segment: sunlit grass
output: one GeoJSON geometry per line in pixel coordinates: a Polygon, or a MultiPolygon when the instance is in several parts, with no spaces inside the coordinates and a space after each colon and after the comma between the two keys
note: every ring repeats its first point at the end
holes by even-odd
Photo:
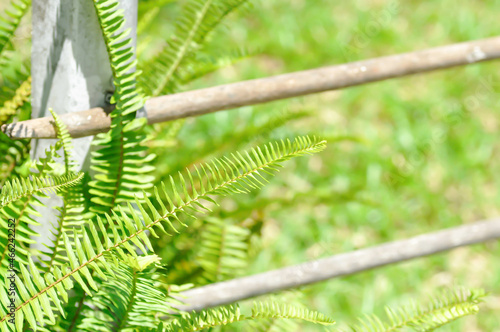
{"type": "MultiPolygon", "coordinates": [[[[278,204],[265,204],[241,217],[263,220],[261,249],[254,259],[250,274],[350,250],[500,215],[499,101],[500,76],[497,62],[434,73],[410,77],[254,107],[189,120],[180,137],[183,148],[204,146],[209,138],[226,136],[253,121],[258,122],[285,109],[314,109],[314,116],[297,121],[256,140],[310,133],[356,136],[361,141],[332,143],[326,151],[313,158],[291,162],[263,193],[247,198],[237,197],[238,205],[250,204],[265,198],[283,200],[278,204]]],[[[227,38],[215,38],[211,47],[217,50],[244,47],[261,52],[257,55],[196,83],[192,87],[205,86],[340,63],[493,36],[498,33],[497,24],[500,2],[457,3],[452,1],[419,2],[365,1],[341,2],[333,0],[256,1],[255,6],[233,18],[225,32],[227,38]]],[[[500,250],[498,243],[489,243],[417,260],[319,284],[305,288],[304,301],[313,308],[335,317],[338,322],[351,322],[362,313],[381,312],[383,305],[400,304],[411,297],[417,298],[442,286],[461,285],[469,287],[483,287],[492,293],[479,315],[453,324],[446,331],[493,331],[499,327],[500,264],[497,257],[500,250]]]]}

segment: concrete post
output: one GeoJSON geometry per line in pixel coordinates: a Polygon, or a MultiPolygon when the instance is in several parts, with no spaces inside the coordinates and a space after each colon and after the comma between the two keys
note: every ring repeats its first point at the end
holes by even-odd
{"type": "MultiPolygon", "coordinates": [[[[104,41],[92,0],[33,0],[32,35],[32,118],[50,116],[48,109],[52,108],[60,115],[106,105],[106,94],[113,92],[112,75],[104,41]]],[[[41,234],[41,238],[37,238],[37,249],[41,243],[48,243],[49,237],[50,221],[56,221],[55,211],[49,207],[60,204],[60,200],[51,198],[42,201],[48,207],[40,208],[42,226],[34,229],[41,234]]],[[[94,137],[74,139],[74,157],[82,169],[88,169],[90,143],[94,137]]],[[[137,10],[137,0],[119,0],[125,12],[126,28],[132,28],[131,36],[136,42],[137,10]]],[[[49,145],[54,144],[55,140],[43,139],[32,141],[31,157],[37,159],[45,154],[45,150],[49,145]]]]}

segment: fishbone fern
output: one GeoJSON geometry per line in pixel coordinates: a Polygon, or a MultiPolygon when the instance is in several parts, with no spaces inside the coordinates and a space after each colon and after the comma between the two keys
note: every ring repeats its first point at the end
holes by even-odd
{"type": "Polygon", "coordinates": [[[204,310],[200,313],[194,313],[175,320],[158,329],[158,331],[176,332],[181,331],[199,331],[212,328],[218,326],[222,326],[239,322],[248,321],[259,319],[270,319],[274,318],[285,319],[297,319],[327,326],[335,324],[334,320],[318,312],[282,303],[272,302],[255,302],[251,315],[243,315],[238,306],[232,305],[215,309],[204,310]]]}
{"type": "Polygon", "coordinates": [[[198,254],[197,260],[204,271],[203,276],[203,283],[211,283],[225,280],[230,278],[239,276],[243,270],[247,266],[248,238],[250,233],[248,229],[227,223],[217,219],[206,219],[206,227],[202,228],[201,233],[201,248],[198,254]]]}
{"type": "Polygon", "coordinates": [[[56,192],[72,186],[81,180],[81,174],[70,174],[60,177],[52,177],[48,175],[53,173],[54,162],[54,158],[57,157],[57,144],[46,150],[46,156],[33,164],[34,169],[31,176],[31,180],[26,180],[25,178],[15,179],[11,182],[7,182],[2,189],[0,211],[2,227],[0,243],[2,244],[2,250],[0,258],[1,263],[0,270],[4,271],[7,264],[6,256],[8,248],[6,242],[8,238],[8,228],[6,223],[9,219],[14,221],[14,227],[16,235],[16,262],[22,264],[26,264],[28,253],[39,254],[37,250],[30,248],[30,245],[36,241],[31,237],[39,235],[28,227],[28,225],[38,226],[41,225],[32,217],[41,216],[34,207],[42,205],[37,197],[45,197],[47,192],[56,192]]]}
{"type": "Polygon", "coordinates": [[[5,11],[7,17],[2,19],[0,25],[0,68],[7,62],[8,56],[7,50],[15,31],[17,28],[22,18],[27,12],[31,4],[31,0],[12,0],[10,4],[12,8],[5,11]]]}
{"type": "MultiPolygon", "coordinates": [[[[266,138],[270,131],[288,121],[308,114],[283,114],[263,125],[249,126],[211,146],[205,144],[204,151],[193,151],[196,157],[189,160],[188,171],[175,176],[167,177],[185,165],[178,162],[165,167],[167,182],[153,188],[150,162],[154,157],[143,144],[146,136],[141,131],[146,120],[135,119],[135,114],[144,104],[141,87],[150,95],[170,93],[178,90],[180,86],[243,57],[215,57],[201,51],[208,35],[227,14],[244,4],[247,0],[188,0],[174,35],[159,54],[143,66],[147,74],[140,77],[135,70],[134,51],[123,27],[125,22],[118,8],[118,2],[111,0],[93,0],[110,60],[115,88],[111,130],[96,140],[99,150],[93,153],[92,167],[97,173],[90,185],[90,194],[83,189],[88,183],[81,173],[75,174],[75,164],[71,157],[72,140],[60,119],[53,113],[59,141],[36,163],[25,162],[28,143],[7,141],[5,135],[0,134],[0,187],[0,212],[2,229],[8,229],[4,219],[14,218],[18,237],[16,275],[6,274],[7,234],[0,232],[0,245],[3,249],[0,270],[6,277],[0,288],[0,330],[81,331],[198,331],[244,321],[264,322],[251,328],[265,329],[282,319],[297,319],[330,326],[334,321],[322,314],[297,306],[275,302],[257,302],[250,315],[242,315],[236,305],[189,314],[173,315],[166,290],[177,286],[157,282],[166,278],[152,266],[159,258],[151,254],[158,243],[150,240],[149,235],[159,237],[159,233],[175,233],[188,224],[186,219],[195,218],[219,201],[214,197],[247,192],[265,185],[266,175],[277,171],[281,163],[293,157],[317,152],[325,148],[325,141],[300,136],[295,142],[283,141],[250,150],[247,154],[236,153],[199,166],[192,164],[213,155],[215,148],[227,150],[229,139],[247,145],[249,137],[266,138]],[[31,248],[33,232],[27,226],[37,224],[33,217],[37,215],[38,197],[56,192],[63,197],[63,202],[48,253],[41,253],[31,248]],[[15,168],[21,168],[21,162],[34,168],[28,175],[12,180],[7,177],[20,174],[15,168]],[[64,175],[55,168],[59,148],[63,149],[64,175]],[[8,307],[13,289],[17,292],[12,308],[8,307]],[[92,213],[85,204],[86,200],[93,201],[92,213]]],[[[202,251],[185,258],[181,249],[171,246],[181,259],[174,254],[168,265],[176,267],[191,258],[189,267],[204,272],[204,281],[223,280],[232,276],[246,264],[249,230],[217,219],[204,230],[200,227],[191,232],[201,231],[202,251]]],[[[396,311],[388,310],[389,323],[383,323],[377,318],[367,318],[359,327],[360,331],[392,331],[407,326],[423,331],[431,331],[451,321],[476,312],[483,293],[475,291],[445,294],[427,307],[414,306],[396,311]]],[[[12,121],[16,113],[21,120],[29,111],[30,79],[24,73],[9,88],[4,84],[9,80],[3,75],[4,93],[1,98],[0,123],[12,121]]],[[[12,4],[16,11],[9,14],[6,26],[0,26],[0,68],[8,59],[8,48],[15,30],[30,4],[30,0],[14,0],[12,4]]],[[[167,136],[172,141],[183,122],[177,121],[167,136]]],[[[147,6],[156,6],[159,2],[149,2],[147,6]]],[[[151,18],[160,10],[150,11],[151,18]]],[[[284,328],[290,330],[294,325],[288,325],[284,328]]]]}
{"type": "Polygon", "coordinates": [[[138,92],[135,83],[137,75],[134,69],[136,65],[131,39],[126,37],[130,31],[121,31],[125,22],[121,11],[117,9],[119,2],[106,0],[95,0],[94,4],[99,20],[108,52],[114,79],[116,104],[111,116],[112,120],[110,132],[101,136],[93,143],[101,148],[93,153],[92,168],[98,173],[95,177],[96,181],[90,182],[92,198],[94,212],[99,213],[110,212],[114,205],[133,199],[137,191],[150,189],[152,177],[148,175],[154,168],[147,163],[153,159],[154,155],[143,156],[147,153],[147,148],[142,145],[146,137],[138,131],[146,121],[135,119],[135,112],[143,106],[144,100],[138,92]]]}
{"type": "MultiPolygon", "coordinates": [[[[54,265],[61,265],[67,262],[67,258],[64,251],[63,233],[67,233],[71,246],[74,247],[75,239],[72,238],[72,229],[82,227],[88,219],[92,218],[92,213],[86,211],[83,190],[83,180],[65,190],[61,196],[63,201],[62,206],[56,208],[59,212],[58,221],[52,224],[51,232],[53,236],[51,240],[51,244],[47,246],[49,252],[44,260],[46,266],[46,270],[51,271],[54,265]]],[[[76,163],[72,158],[73,143],[66,127],[55,112],[49,110],[54,118],[59,145],[63,147],[64,173],[69,174],[75,170],[76,163]]]]}
{"type": "Polygon", "coordinates": [[[145,74],[140,77],[139,82],[148,95],[157,96],[163,94],[168,94],[174,92],[181,81],[179,69],[183,64],[204,42],[207,35],[223,20],[225,16],[246,2],[248,0],[190,0],[183,9],[181,16],[176,25],[176,29],[172,38],[170,38],[165,47],[159,54],[150,61],[141,67],[145,74]]]}
{"type": "Polygon", "coordinates": [[[98,310],[88,309],[82,322],[77,328],[86,331],[135,331],[142,328],[155,328],[160,322],[160,315],[165,316],[171,314],[171,307],[167,305],[168,297],[165,290],[161,289],[154,279],[156,271],[150,266],[160,260],[157,255],[140,257],[129,257],[127,264],[119,263],[114,275],[107,275],[108,279],[96,295],[92,298],[91,305],[98,310]]]}
{"type": "Polygon", "coordinates": [[[64,152],[63,156],[64,160],[65,174],[68,174],[73,171],[76,165],[76,161],[72,160],[72,155],[73,145],[71,136],[70,136],[67,128],[57,114],[51,108],[49,110],[54,119],[57,134],[57,138],[58,138],[64,152]]]}
{"type": "Polygon", "coordinates": [[[423,332],[432,331],[447,324],[465,316],[477,313],[479,309],[478,305],[485,296],[484,290],[468,290],[460,288],[445,290],[431,298],[431,302],[425,307],[414,302],[407,306],[394,310],[386,307],[386,315],[387,317],[385,321],[374,315],[368,316],[364,319],[360,320],[360,323],[352,327],[352,331],[357,332],[384,332],[405,330],[409,327],[417,331],[423,332]]]}
{"type": "MultiPolygon", "coordinates": [[[[244,156],[238,153],[230,158],[217,159],[211,162],[197,167],[195,173],[187,172],[187,178],[179,173],[179,185],[170,177],[170,190],[163,184],[162,189],[154,188],[155,202],[144,196],[144,204],[136,199],[137,210],[130,204],[125,208],[118,206],[117,211],[113,210],[111,215],[105,214],[104,220],[97,216],[96,221],[87,223],[85,228],[73,230],[74,249],[71,245],[68,234],[62,233],[69,265],[53,266],[53,273],[46,273],[43,278],[35,276],[39,283],[37,292],[27,292],[17,303],[13,313],[17,313],[21,310],[48,317],[53,315],[51,307],[38,308],[38,301],[49,301],[48,295],[52,298],[54,290],[67,302],[67,291],[73,287],[71,277],[89,294],[98,288],[89,269],[96,272],[102,279],[107,280],[103,270],[113,275],[113,266],[118,265],[117,257],[127,261],[128,255],[137,256],[136,247],[145,254],[153,248],[145,231],[149,231],[153,236],[158,236],[153,227],[167,233],[163,225],[176,232],[174,221],[186,226],[181,220],[181,216],[194,217],[193,213],[206,211],[209,207],[203,206],[203,202],[216,203],[211,196],[245,193],[262,186],[267,181],[263,174],[271,174],[279,169],[281,163],[292,158],[321,151],[325,146],[325,141],[300,136],[293,143],[289,140],[278,143],[271,143],[260,148],[253,149],[244,156]],[[160,206],[159,210],[154,206],[160,206]]],[[[5,327],[10,316],[7,309],[0,308],[0,327],[5,327]]],[[[31,327],[36,328],[35,320],[27,319],[31,327]]],[[[22,279],[29,278],[28,274],[22,273],[22,279]]],[[[59,300],[55,305],[60,306],[59,300]]]]}
{"type": "Polygon", "coordinates": [[[37,242],[30,237],[38,235],[27,226],[29,225],[39,226],[39,223],[34,220],[32,216],[41,216],[34,207],[42,205],[35,196],[45,197],[47,193],[60,191],[75,185],[82,179],[83,173],[79,174],[71,174],[58,177],[48,177],[28,179],[16,179],[11,182],[7,182],[2,189],[0,196],[0,225],[2,230],[0,232],[0,242],[1,246],[0,257],[1,266],[0,271],[5,272],[7,265],[8,250],[7,241],[9,234],[9,228],[7,224],[9,220],[14,224],[16,244],[16,263],[21,265],[27,263],[28,252],[37,253],[37,251],[29,248],[30,244],[37,242]]]}
{"type": "Polygon", "coordinates": [[[8,182],[4,185],[0,194],[0,209],[5,207],[11,203],[22,198],[38,194],[56,193],[58,191],[74,185],[82,179],[83,173],[66,175],[58,177],[34,177],[31,179],[15,179],[10,182],[8,182]]]}
{"type": "Polygon", "coordinates": [[[18,112],[19,108],[23,106],[28,101],[31,94],[31,77],[27,77],[29,78],[21,84],[16,90],[14,95],[11,100],[6,101],[0,109],[0,125],[6,123],[13,116],[18,112]]]}

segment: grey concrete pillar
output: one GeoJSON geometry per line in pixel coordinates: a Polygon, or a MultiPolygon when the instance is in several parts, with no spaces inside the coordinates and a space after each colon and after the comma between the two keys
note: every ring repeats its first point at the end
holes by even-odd
{"type": "MultiPolygon", "coordinates": [[[[48,108],[53,108],[56,113],[63,114],[106,105],[105,99],[106,94],[113,91],[112,76],[105,45],[92,0],[33,0],[32,9],[32,118],[50,116],[48,108]]],[[[93,137],[74,139],[74,158],[81,167],[88,168],[90,145],[93,137]]],[[[126,28],[132,28],[131,36],[135,42],[137,21],[137,0],[120,0],[126,19],[126,28]]],[[[55,211],[48,207],[39,209],[43,216],[40,221],[43,225],[35,230],[41,234],[41,238],[37,238],[38,244],[48,242],[49,230],[49,222],[56,220],[55,211]]],[[[32,141],[32,157],[37,159],[45,154],[45,150],[49,145],[54,144],[55,140],[42,139],[32,141]]],[[[60,199],[46,199],[42,202],[49,206],[60,204],[60,199]]]]}

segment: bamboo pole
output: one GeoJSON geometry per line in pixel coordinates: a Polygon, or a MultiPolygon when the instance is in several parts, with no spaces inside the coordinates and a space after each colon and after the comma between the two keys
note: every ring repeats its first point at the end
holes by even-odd
{"type": "Polygon", "coordinates": [[[500,238],[500,218],[488,221],[482,221],[422,235],[407,239],[390,242],[369,248],[362,249],[292,266],[196,288],[183,292],[179,298],[185,304],[176,306],[177,309],[188,311],[194,310],[198,311],[207,308],[232,303],[261,295],[306,285],[337,277],[354,274],[366,270],[437,253],[460,247],[500,238]]]}
{"type": "MultiPolygon", "coordinates": [[[[490,60],[500,58],[500,37],[485,39],[444,46],[413,52],[309,70],[229,84],[148,99],[145,106],[149,124],[156,123],[250,105],[364,84],[387,79],[490,60]]],[[[107,131],[110,125],[109,110],[101,107],[65,115],[61,118],[66,124],[72,137],[82,137],[107,131]]],[[[50,117],[34,119],[2,126],[2,130],[13,139],[34,138],[55,138],[55,131],[50,117]]]]}

